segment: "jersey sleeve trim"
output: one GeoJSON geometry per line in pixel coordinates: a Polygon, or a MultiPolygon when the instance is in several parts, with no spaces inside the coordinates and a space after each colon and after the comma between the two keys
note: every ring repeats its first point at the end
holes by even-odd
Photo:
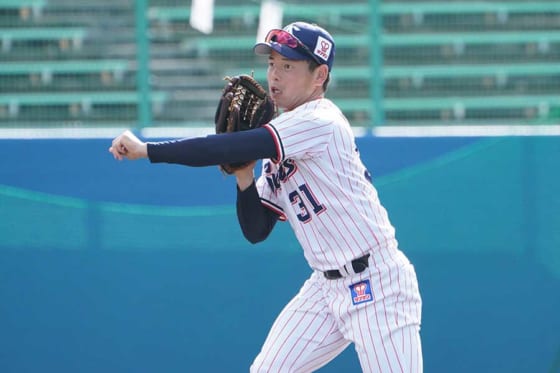
{"type": "Polygon", "coordinates": [[[263,127],[267,129],[271,135],[275,144],[277,152],[277,157],[271,158],[272,161],[277,164],[284,160],[285,154],[284,148],[282,143],[281,138],[277,130],[274,126],[269,123],[269,124],[264,125],[263,127]]]}
{"type": "Polygon", "coordinates": [[[261,197],[261,203],[266,207],[271,210],[278,215],[279,215],[279,220],[284,221],[288,220],[287,219],[287,218],[281,207],[273,203],[272,202],[261,197]]]}

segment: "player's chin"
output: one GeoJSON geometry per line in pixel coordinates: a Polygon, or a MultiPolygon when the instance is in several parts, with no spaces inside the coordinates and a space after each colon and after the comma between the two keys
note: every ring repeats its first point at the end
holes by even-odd
{"type": "Polygon", "coordinates": [[[285,104],[282,99],[282,96],[277,92],[271,92],[270,94],[270,98],[271,98],[273,102],[278,108],[283,109],[285,104]]]}

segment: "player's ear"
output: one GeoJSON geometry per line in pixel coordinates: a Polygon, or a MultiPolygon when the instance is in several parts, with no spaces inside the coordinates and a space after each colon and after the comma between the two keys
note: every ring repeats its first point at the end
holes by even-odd
{"type": "Polygon", "coordinates": [[[315,71],[315,75],[316,83],[321,86],[322,86],[328,77],[329,73],[328,66],[325,64],[318,66],[315,71]]]}

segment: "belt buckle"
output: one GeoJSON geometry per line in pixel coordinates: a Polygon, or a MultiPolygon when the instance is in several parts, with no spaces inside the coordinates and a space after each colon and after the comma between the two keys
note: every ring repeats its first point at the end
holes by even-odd
{"type": "Polygon", "coordinates": [[[353,260],[349,263],[351,270],[348,269],[348,265],[344,265],[340,270],[328,270],[323,272],[325,278],[330,279],[337,279],[355,274],[361,273],[362,272],[369,267],[368,259],[369,260],[370,255],[369,253],[361,257],[353,260]]]}

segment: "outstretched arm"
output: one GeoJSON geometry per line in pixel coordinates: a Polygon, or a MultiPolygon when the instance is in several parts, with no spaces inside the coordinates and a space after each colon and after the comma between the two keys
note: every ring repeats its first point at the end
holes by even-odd
{"type": "Polygon", "coordinates": [[[125,158],[131,160],[147,158],[154,163],[162,162],[180,164],[190,166],[205,166],[216,165],[233,162],[242,162],[266,158],[272,158],[277,156],[277,151],[272,135],[263,127],[256,129],[238,132],[202,137],[159,142],[144,142],[140,140],[130,131],[126,131],[114,140],[109,150],[117,160],[121,160],[125,158]]]}
{"type": "MultiPolygon", "coordinates": [[[[228,162],[239,162],[251,160],[276,157],[277,153],[273,138],[265,128],[259,128],[252,130],[205,137],[153,143],[144,143],[128,130],[116,138],[109,150],[117,160],[127,159],[132,160],[144,158],[149,158],[151,162],[160,162],[175,163],[190,166],[201,166],[216,165],[228,162]]],[[[269,235],[278,219],[278,215],[261,204],[258,192],[255,185],[253,169],[256,162],[253,162],[248,166],[235,172],[237,179],[237,216],[244,235],[249,242],[256,243],[262,241],[269,235]]]]}

